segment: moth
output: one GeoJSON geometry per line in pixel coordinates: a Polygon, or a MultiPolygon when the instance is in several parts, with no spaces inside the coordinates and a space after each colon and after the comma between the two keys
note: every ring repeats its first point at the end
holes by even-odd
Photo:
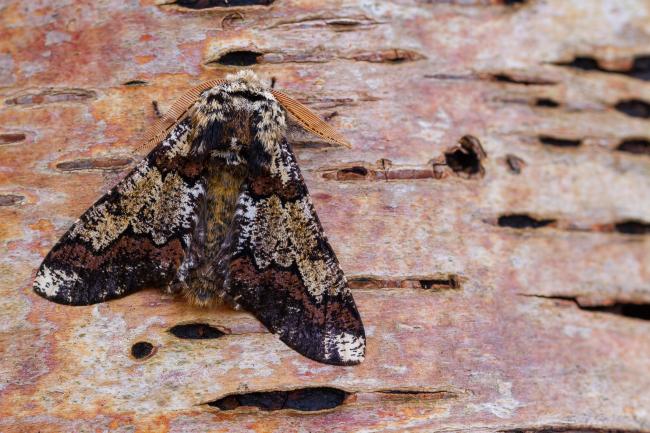
{"type": "Polygon", "coordinates": [[[363,325],[344,274],[324,233],[286,135],[288,115],[308,130],[334,142],[346,144],[340,135],[304,106],[283,93],[267,88],[250,70],[197,86],[183,96],[153,128],[145,142],[155,147],[125,178],[84,213],[49,252],[37,272],[33,287],[37,294],[51,301],[69,305],[89,305],[124,296],[144,287],[157,286],[172,294],[181,294],[193,305],[209,306],[221,303],[250,312],[286,344],[308,358],[333,365],[353,365],[362,361],[365,354],[365,337],[363,325]]]}

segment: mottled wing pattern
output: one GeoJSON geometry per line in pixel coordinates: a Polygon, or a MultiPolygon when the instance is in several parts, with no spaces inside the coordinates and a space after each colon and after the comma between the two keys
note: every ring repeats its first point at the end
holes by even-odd
{"type": "Polygon", "coordinates": [[[363,326],[345,277],[327,240],[314,210],[294,155],[286,141],[282,140],[277,147],[277,153],[272,159],[269,171],[252,174],[242,187],[231,235],[226,241],[225,266],[225,289],[227,298],[251,312],[285,343],[307,357],[321,362],[339,365],[357,364],[363,360],[365,351],[365,336],[363,326]]]}
{"type": "Polygon", "coordinates": [[[161,143],[121,182],[83,214],[48,254],[37,273],[34,284],[35,293],[55,302],[73,305],[86,305],[104,301],[125,295],[147,285],[164,284],[175,276],[185,257],[192,238],[191,234],[196,222],[196,209],[206,193],[201,174],[202,164],[189,156],[191,128],[189,119],[178,123],[161,143]]]}

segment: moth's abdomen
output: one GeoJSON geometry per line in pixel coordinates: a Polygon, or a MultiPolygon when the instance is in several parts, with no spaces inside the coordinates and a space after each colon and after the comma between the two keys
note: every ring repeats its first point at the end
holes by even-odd
{"type": "Polygon", "coordinates": [[[179,274],[179,279],[184,280],[181,286],[184,295],[188,301],[194,305],[204,306],[221,303],[223,294],[223,270],[219,266],[219,255],[223,254],[224,242],[233,220],[241,187],[246,175],[246,167],[241,165],[230,165],[219,159],[210,162],[206,177],[206,191],[205,202],[201,207],[201,212],[197,215],[198,221],[188,259],[194,262],[185,276],[179,274]]]}

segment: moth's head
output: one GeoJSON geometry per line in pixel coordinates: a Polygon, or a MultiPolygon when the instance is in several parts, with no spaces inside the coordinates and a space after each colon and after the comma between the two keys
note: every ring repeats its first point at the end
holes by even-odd
{"type": "Polygon", "coordinates": [[[286,125],[285,112],[268,88],[250,71],[243,71],[235,75],[229,75],[224,82],[202,93],[193,114],[193,120],[195,127],[195,135],[193,141],[193,147],[197,153],[208,154],[213,158],[222,160],[231,165],[248,164],[250,170],[257,171],[270,168],[273,158],[277,153],[279,146],[285,135],[286,125]]]}

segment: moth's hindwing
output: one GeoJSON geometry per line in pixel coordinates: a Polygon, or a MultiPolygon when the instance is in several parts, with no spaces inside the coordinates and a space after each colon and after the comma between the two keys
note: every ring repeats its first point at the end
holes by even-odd
{"type": "Polygon", "coordinates": [[[191,126],[187,120],[177,124],[166,137],[128,176],[84,213],[47,255],[37,273],[34,284],[35,293],[55,302],[73,305],[86,305],[104,301],[125,295],[147,285],[157,285],[167,282],[176,275],[191,242],[191,233],[196,223],[196,207],[205,193],[200,162],[188,156],[191,126]]]}
{"type": "Polygon", "coordinates": [[[307,357],[325,363],[340,365],[352,365],[362,361],[365,353],[365,336],[362,322],[346,280],[334,253],[325,236],[292,151],[284,138],[278,145],[278,151],[269,170],[252,175],[243,186],[235,216],[225,280],[225,289],[230,299],[252,313],[285,343],[307,357]]]}

